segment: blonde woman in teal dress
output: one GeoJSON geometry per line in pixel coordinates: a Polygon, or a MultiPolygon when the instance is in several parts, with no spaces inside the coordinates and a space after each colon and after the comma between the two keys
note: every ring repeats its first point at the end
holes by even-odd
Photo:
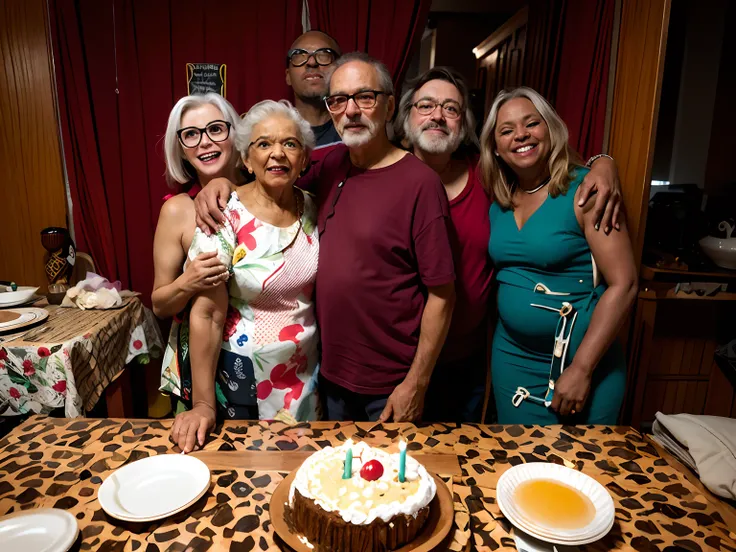
{"type": "Polygon", "coordinates": [[[481,171],[494,201],[490,209],[491,237],[488,250],[494,263],[498,285],[498,321],[493,339],[491,371],[499,424],[616,424],[625,391],[626,373],[624,354],[615,338],[637,294],[637,275],[625,221],[618,232],[599,232],[591,201],[580,207],[579,186],[588,171],[568,144],[568,129],[550,104],[534,90],[524,87],[497,95],[482,132],[481,171]]]}

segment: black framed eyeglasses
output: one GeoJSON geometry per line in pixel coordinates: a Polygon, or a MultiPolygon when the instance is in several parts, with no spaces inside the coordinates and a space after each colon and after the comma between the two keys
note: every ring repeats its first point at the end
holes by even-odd
{"type": "Polygon", "coordinates": [[[224,142],[229,136],[230,131],[232,124],[226,121],[216,120],[209,123],[206,127],[202,128],[192,126],[177,130],[177,135],[182,146],[186,148],[195,148],[200,144],[203,135],[205,132],[212,142],[224,142]]]}
{"type": "Polygon", "coordinates": [[[296,48],[290,50],[287,54],[287,64],[290,64],[295,67],[300,67],[306,64],[311,57],[313,57],[316,63],[321,66],[327,66],[333,63],[340,55],[334,50],[330,48],[320,48],[311,52],[304,49],[296,48]]]}
{"type": "Polygon", "coordinates": [[[432,99],[425,98],[418,101],[413,104],[412,105],[420,115],[426,116],[432,114],[438,106],[441,107],[441,111],[443,116],[448,119],[458,119],[462,114],[462,107],[460,103],[454,100],[449,99],[442,102],[441,103],[432,99]]]}
{"type": "Polygon", "coordinates": [[[373,90],[366,90],[349,95],[341,94],[337,94],[325,97],[325,102],[328,110],[332,113],[342,113],[347,108],[348,102],[352,99],[359,109],[370,109],[376,106],[378,96],[382,94],[388,96],[392,94],[383,91],[373,90]]]}

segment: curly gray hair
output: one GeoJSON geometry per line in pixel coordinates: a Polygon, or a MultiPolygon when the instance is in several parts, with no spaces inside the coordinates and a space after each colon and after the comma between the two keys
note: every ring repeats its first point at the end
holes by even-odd
{"type": "Polygon", "coordinates": [[[274,115],[281,115],[290,119],[295,123],[300,134],[299,138],[307,154],[311,153],[316,143],[315,137],[310,125],[290,102],[286,100],[264,100],[253,105],[236,127],[235,136],[235,145],[243,159],[247,159],[249,146],[252,140],[253,129],[257,124],[274,115]]]}

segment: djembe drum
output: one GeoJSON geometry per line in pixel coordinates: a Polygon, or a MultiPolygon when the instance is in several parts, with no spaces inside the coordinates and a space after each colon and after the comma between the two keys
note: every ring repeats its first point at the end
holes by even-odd
{"type": "Polygon", "coordinates": [[[45,270],[51,293],[58,293],[66,290],[69,286],[71,275],[75,261],[76,253],[75,246],[67,229],[56,227],[50,227],[41,231],[41,242],[43,246],[49,253],[45,266],[45,270]]]}

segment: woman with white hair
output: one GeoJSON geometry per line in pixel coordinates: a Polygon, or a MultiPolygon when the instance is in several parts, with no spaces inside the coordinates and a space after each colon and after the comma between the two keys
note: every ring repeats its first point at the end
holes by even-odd
{"type": "Polygon", "coordinates": [[[313,294],[319,251],[315,204],[309,196],[293,185],[307,165],[316,140],[309,125],[289,102],[266,100],[254,105],[236,129],[235,144],[249,173],[254,176],[254,181],[233,191],[224,210],[225,224],[214,234],[209,236],[196,229],[188,257],[192,259],[205,252],[214,252],[231,274],[228,286],[219,282],[199,292],[194,298],[190,314],[190,353],[193,409],[177,415],[172,430],[172,440],[186,453],[202,445],[218,414],[215,381],[219,383],[227,403],[224,415],[231,418],[252,418],[254,404],[260,419],[311,420],[316,418],[316,373],[318,336],[314,313],[313,294]]]}
{"type": "Polygon", "coordinates": [[[161,389],[183,400],[176,408],[184,407],[191,400],[191,381],[182,375],[182,365],[188,362],[188,346],[187,309],[194,294],[227,280],[227,270],[214,253],[205,253],[185,263],[195,230],[194,206],[193,199],[203,186],[218,177],[225,177],[235,182],[242,181],[240,157],[234,145],[234,129],[239,117],[232,105],[219,94],[210,93],[183,97],[176,103],[169,116],[164,142],[167,182],[182,193],[169,195],[161,209],[154,239],[154,287],[152,295],[152,304],[155,314],[161,318],[174,317],[162,368],[161,389]]]}
{"type": "Polygon", "coordinates": [[[625,358],[615,338],[637,294],[637,273],[623,216],[620,231],[608,235],[596,231],[597,218],[591,208],[579,205],[581,184],[588,171],[568,144],[568,129],[550,104],[533,89],[522,87],[496,96],[481,135],[481,173],[495,200],[490,209],[491,237],[488,250],[495,266],[498,284],[497,302],[499,317],[493,341],[491,367],[499,424],[616,424],[623,398],[626,380],[625,358]]]}

